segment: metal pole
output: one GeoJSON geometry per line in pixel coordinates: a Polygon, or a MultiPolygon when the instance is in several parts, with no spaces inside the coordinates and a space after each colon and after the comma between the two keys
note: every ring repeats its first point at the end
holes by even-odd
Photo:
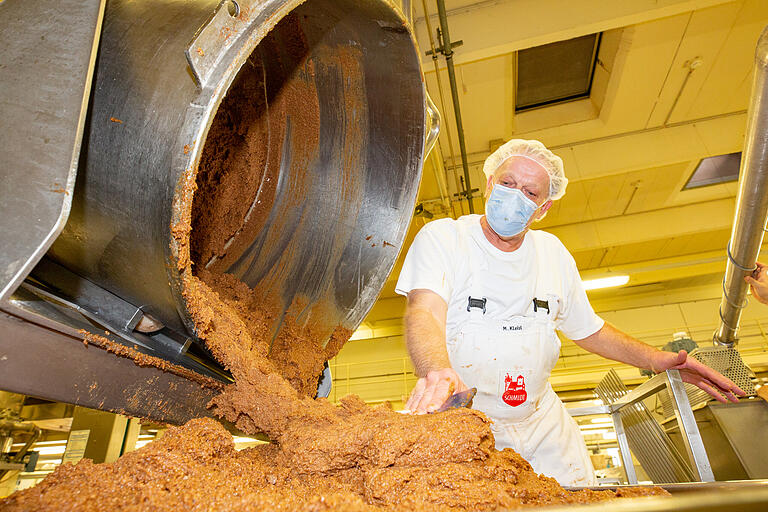
{"type": "MultiPolygon", "coordinates": [[[[443,113],[447,112],[444,99],[442,81],[437,59],[437,50],[434,43],[429,14],[427,7],[426,0],[421,0],[424,13],[424,17],[430,44],[431,55],[435,73],[441,108],[443,113]]],[[[445,131],[448,144],[455,184],[457,192],[461,192],[461,184],[456,169],[455,155],[450,128],[448,122],[442,127],[445,131]]],[[[456,218],[456,213],[453,202],[450,199],[450,195],[446,183],[446,191],[449,196],[449,201],[454,218],[456,218]]],[[[460,195],[457,195],[462,216],[463,214],[463,203],[460,195]]],[[[442,150],[438,140],[437,142],[442,155],[442,150]]],[[[445,169],[446,180],[447,182],[447,169],[445,169]]]]}
{"type": "Polygon", "coordinates": [[[617,436],[617,443],[619,447],[619,452],[628,484],[637,484],[638,482],[632,457],[622,419],[619,411],[615,411],[611,415],[613,422],[615,432],[617,436]]]}
{"type": "Polygon", "coordinates": [[[474,213],[474,207],[472,201],[472,190],[469,173],[463,127],[453,61],[453,53],[448,28],[447,16],[443,0],[436,0],[437,4],[442,36],[442,52],[445,56],[451,91],[456,122],[466,189],[466,195],[470,213],[474,213]]]}
{"type": "Polygon", "coordinates": [[[401,4],[402,10],[404,14],[409,25],[413,25],[412,12],[411,0],[402,0],[401,4]]]}
{"type": "Polygon", "coordinates": [[[768,211],[768,88],[766,82],[768,75],[768,27],[760,35],[755,54],[755,71],[748,117],[747,130],[742,158],[735,216],[731,237],[727,247],[727,264],[723,284],[723,292],[719,312],[721,321],[713,340],[716,345],[734,346],[738,341],[737,334],[741,313],[744,306],[748,287],[743,278],[753,271],[762,242],[768,211]]]}
{"type": "Polygon", "coordinates": [[[675,414],[685,447],[692,464],[694,475],[699,481],[711,482],[715,480],[705,447],[682,380],[678,370],[667,370],[666,375],[675,414]]]}

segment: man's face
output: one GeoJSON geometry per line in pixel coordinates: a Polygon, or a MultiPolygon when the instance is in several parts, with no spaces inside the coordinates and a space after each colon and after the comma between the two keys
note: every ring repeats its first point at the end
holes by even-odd
{"type": "Polygon", "coordinates": [[[489,197],[494,184],[521,190],[525,196],[533,201],[539,207],[529,222],[542,218],[546,212],[551,206],[552,202],[549,198],[550,182],[548,173],[540,164],[528,158],[515,156],[506,160],[487,181],[485,196],[489,197]]]}

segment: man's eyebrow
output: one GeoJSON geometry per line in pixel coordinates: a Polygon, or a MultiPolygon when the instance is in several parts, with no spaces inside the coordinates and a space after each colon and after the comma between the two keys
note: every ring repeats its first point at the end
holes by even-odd
{"type": "Polygon", "coordinates": [[[523,184],[523,186],[524,186],[537,192],[541,189],[537,181],[531,181],[523,184]]]}

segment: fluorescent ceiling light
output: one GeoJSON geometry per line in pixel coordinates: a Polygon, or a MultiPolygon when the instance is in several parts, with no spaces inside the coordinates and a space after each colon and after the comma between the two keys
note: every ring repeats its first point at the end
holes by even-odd
{"type": "Polygon", "coordinates": [[[610,431],[606,428],[600,429],[585,429],[581,428],[580,430],[582,435],[601,435],[609,432],[610,431]]]}
{"type": "Polygon", "coordinates": [[[606,432],[602,434],[603,439],[609,440],[613,440],[617,439],[617,434],[614,432],[606,432]]]}
{"type": "Polygon", "coordinates": [[[591,423],[605,423],[612,424],[613,422],[614,421],[610,418],[606,417],[603,417],[599,418],[595,418],[591,419],[591,423]]]}
{"type": "Polygon", "coordinates": [[[608,277],[596,279],[582,281],[585,290],[591,290],[603,288],[615,287],[625,285],[629,280],[629,275],[617,275],[608,277]]]}
{"type": "Polygon", "coordinates": [[[588,424],[581,424],[580,423],[579,428],[583,430],[600,429],[604,429],[608,428],[612,429],[614,425],[605,423],[601,424],[592,424],[586,423],[588,424]]]}
{"type": "Polygon", "coordinates": [[[66,447],[63,445],[59,446],[44,446],[33,450],[39,452],[40,455],[60,455],[64,453],[66,447]]]}

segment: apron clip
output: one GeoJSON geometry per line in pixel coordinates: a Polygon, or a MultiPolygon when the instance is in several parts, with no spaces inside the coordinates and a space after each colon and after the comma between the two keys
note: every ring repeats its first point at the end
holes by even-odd
{"type": "Polygon", "coordinates": [[[540,308],[546,309],[548,314],[550,313],[550,310],[548,302],[549,301],[541,300],[534,298],[533,300],[533,304],[534,312],[537,312],[539,307],[540,308]]]}
{"type": "Polygon", "coordinates": [[[486,311],[486,305],[487,299],[485,298],[479,299],[475,299],[470,296],[468,302],[467,310],[469,313],[471,308],[475,308],[482,309],[484,315],[486,311]]]}

